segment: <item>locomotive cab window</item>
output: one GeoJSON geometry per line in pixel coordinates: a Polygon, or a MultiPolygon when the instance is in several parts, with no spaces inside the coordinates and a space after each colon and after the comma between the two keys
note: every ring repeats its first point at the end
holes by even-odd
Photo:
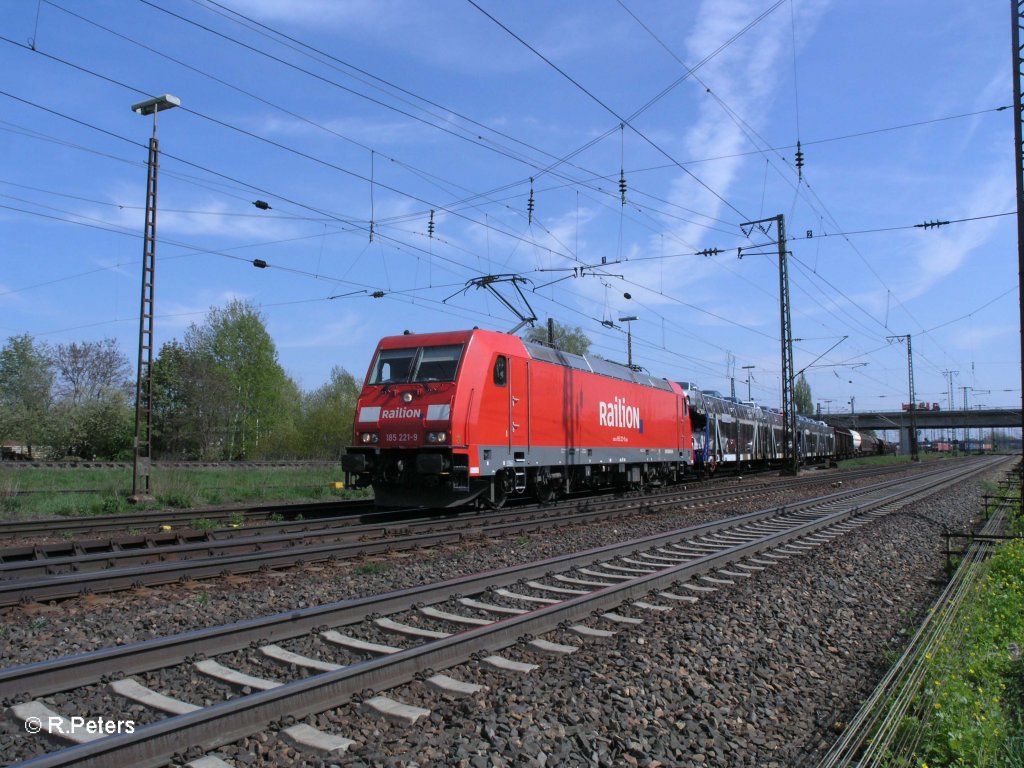
{"type": "Polygon", "coordinates": [[[410,374],[417,349],[390,349],[388,350],[380,350],[374,362],[369,380],[369,384],[381,384],[407,382],[410,374]]]}
{"type": "Polygon", "coordinates": [[[372,367],[368,383],[372,385],[381,384],[420,382],[454,381],[463,349],[463,344],[419,348],[385,349],[379,350],[372,367]]]}
{"type": "Polygon", "coordinates": [[[498,356],[494,365],[493,378],[495,385],[504,387],[507,382],[507,358],[504,356],[498,356]]]}
{"type": "Polygon", "coordinates": [[[426,347],[421,349],[421,353],[412,380],[417,382],[436,381],[454,381],[463,348],[462,345],[444,345],[446,346],[426,347]]]}

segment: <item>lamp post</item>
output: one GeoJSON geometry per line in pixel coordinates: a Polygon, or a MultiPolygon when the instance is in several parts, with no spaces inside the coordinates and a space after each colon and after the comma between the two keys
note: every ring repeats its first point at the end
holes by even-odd
{"type": "Polygon", "coordinates": [[[132,105],[132,110],[143,116],[153,115],[153,131],[149,143],[147,170],[147,185],[140,310],[138,361],[136,387],[135,430],[133,446],[133,480],[131,500],[137,502],[152,499],[151,474],[152,452],[152,372],[154,339],[153,330],[158,160],[158,142],[156,132],[156,117],[159,112],[181,105],[180,99],[170,94],[165,94],[132,105]]]}
{"type": "Polygon", "coordinates": [[[619,322],[623,322],[627,323],[627,351],[628,367],[633,370],[632,351],[631,326],[632,321],[638,320],[639,317],[630,315],[618,318],[619,322]]]}
{"type": "Polygon", "coordinates": [[[751,375],[750,371],[757,366],[751,365],[746,365],[741,368],[747,371],[747,375],[746,380],[748,388],[748,402],[752,402],[751,385],[751,375]]]}

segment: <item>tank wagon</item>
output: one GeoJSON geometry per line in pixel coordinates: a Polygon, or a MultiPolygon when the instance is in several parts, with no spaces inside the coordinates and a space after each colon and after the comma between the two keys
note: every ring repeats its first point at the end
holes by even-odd
{"type": "Polygon", "coordinates": [[[840,427],[835,429],[836,441],[836,458],[840,460],[868,456],[881,455],[887,452],[889,447],[886,442],[875,436],[849,429],[840,427]]]}
{"type": "Polygon", "coordinates": [[[504,333],[478,330],[392,336],[380,340],[357,404],[353,446],[343,458],[343,468],[352,487],[373,486],[378,505],[448,507],[475,501],[497,508],[512,496],[530,496],[544,502],[561,493],[593,488],[630,488],[676,481],[692,468],[693,446],[686,395],[678,385],[599,358],[565,353],[504,333]]]}

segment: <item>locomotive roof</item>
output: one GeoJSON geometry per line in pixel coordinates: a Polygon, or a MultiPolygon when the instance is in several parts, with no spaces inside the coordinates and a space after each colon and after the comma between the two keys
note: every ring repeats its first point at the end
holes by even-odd
{"type": "Polygon", "coordinates": [[[383,349],[393,349],[414,346],[428,346],[467,343],[474,335],[500,342],[498,346],[506,348],[509,342],[522,348],[532,359],[543,361],[667,391],[673,391],[670,383],[624,365],[592,355],[578,355],[555,349],[544,344],[528,342],[512,334],[477,329],[435,332],[419,334],[407,332],[401,335],[383,337],[378,346],[383,349]]]}
{"type": "Polygon", "coordinates": [[[412,346],[453,344],[466,342],[477,329],[465,330],[424,333],[420,334],[407,331],[401,335],[386,336],[381,339],[377,345],[381,348],[391,349],[412,346]]]}
{"type": "Polygon", "coordinates": [[[665,380],[656,378],[625,365],[594,356],[572,354],[541,344],[523,341],[524,346],[532,358],[637,384],[672,392],[672,386],[665,380]]]}

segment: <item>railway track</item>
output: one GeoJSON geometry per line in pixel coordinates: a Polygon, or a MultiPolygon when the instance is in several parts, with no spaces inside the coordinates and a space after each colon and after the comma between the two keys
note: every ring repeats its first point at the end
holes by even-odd
{"type": "MultiPolygon", "coordinates": [[[[547,642],[540,636],[561,628],[581,641],[642,625],[645,617],[696,600],[700,595],[796,558],[899,507],[996,465],[986,458],[807,501],[531,563],[376,596],[336,603],[0,671],[0,696],[24,723],[35,717],[55,739],[68,740],[67,721],[39,699],[54,692],[107,684],[102,677],[118,670],[110,684],[113,710],[104,717],[126,719],[126,712],[140,697],[173,716],[148,715],[149,722],[129,733],[97,738],[35,759],[33,766],[161,765],[181,752],[184,743],[210,750],[286,718],[296,718],[345,704],[412,723],[430,714],[378,693],[418,678],[449,696],[480,694],[469,681],[474,667],[490,666],[507,675],[528,675],[531,668],[515,658],[522,653],[567,654],[579,647],[547,642]],[[251,693],[203,707],[156,696],[143,690],[170,675],[206,676],[251,693]],[[313,657],[327,647],[338,649],[336,658],[313,657]],[[445,670],[448,675],[420,674],[424,670],[445,670]]],[[[291,740],[309,747],[310,729],[285,726],[291,740]]],[[[329,735],[333,751],[346,748],[345,734],[329,735]]]]}
{"type": "Polygon", "coordinates": [[[998,500],[976,539],[969,540],[958,567],[902,654],[861,707],[844,732],[816,768],[847,768],[851,766],[899,765],[908,766],[919,762],[915,754],[924,725],[935,711],[936,694],[922,695],[927,659],[944,645],[955,645],[957,635],[970,630],[960,609],[971,596],[982,571],[982,565],[994,551],[993,536],[1000,536],[1018,501],[1009,497],[998,500]],[[909,722],[917,723],[917,733],[907,726],[909,722]]]}
{"type": "MultiPolygon", "coordinates": [[[[315,502],[202,508],[186,510],[166,510],[84,517],[61,517],[0,521],[0,541],[21,538],[61,536],[71,538],[85,534],[138,532],[134,538],[173,539],[180,533],[166,532],[181,529],[193,529],[198,520],[221,530],[264,522],[318,519],[343,514],[357,514],[373,511],[372,500],[331,500],[315,502]]],[[[73,541],[52,546],[74,549],[73,541]]]]}
{"type": "MultiPolygon", "coordinates": [[[[65,550],[65,554],[72,553],[78,543],[77,538],[84,535],[109,533],[122,534],[118,539],[128,546],[137,546],[136,542],[150,540],[154,542],[173,541],[179,536],[200,537],[208,534],[216,536],[231,535],[232,531],[258,524],[323,519],[341,515],[373,514],[376,510],[371,499],[359,499],[199,508],[184,510],[165,510],[82,517],[58,517],[17,520],[0,520],[0,541],[59,536],[70,540],[46,545],[49,551],[65,550]],[[208,530],[195,532],[194,525],[200,520],[208,530]],[[126,536],[129,531],[137,532],[126,536]]],[[[849,470],[838,473],[843,478],[857,478],[907,470],[905,464],[887,467],[849,470]]],[[[696,486],[705,487],[732,480],[736,476],[723,476],[696,486]]],[[[87,544],[94,552],[103,542],[93,541],[87,544]]],[[[415,516],[415,510],[387,514],[415,516]]]]}
{"type": "MultiPolygon", "coordinates": [[[[789,490],[822,483],[822,476],[771,482],[759,481],[723,487],[716,485],[666,489],[660,493],[637,495],[625,499],[593,498],[541,507],[529,506],[474,515],[404,519],[394,513],[347,514],[315,521],[269,522],[244,528],[228,527],[204,533],[152,536],[32,546],[25,545],[0,549],[0,607],[26,602],[54,600],[176,582],[250,573],[260,570],[454,543],[469,537],[513,535],[549,527],[588,523],[678,505],[708,505],[757,496],[767,490],[789,490]],[[383,521],[365,523],[366,518],[383,521]]],[[[845,480],[863,478],[866,473],[842,473],[845,480]]]]}

